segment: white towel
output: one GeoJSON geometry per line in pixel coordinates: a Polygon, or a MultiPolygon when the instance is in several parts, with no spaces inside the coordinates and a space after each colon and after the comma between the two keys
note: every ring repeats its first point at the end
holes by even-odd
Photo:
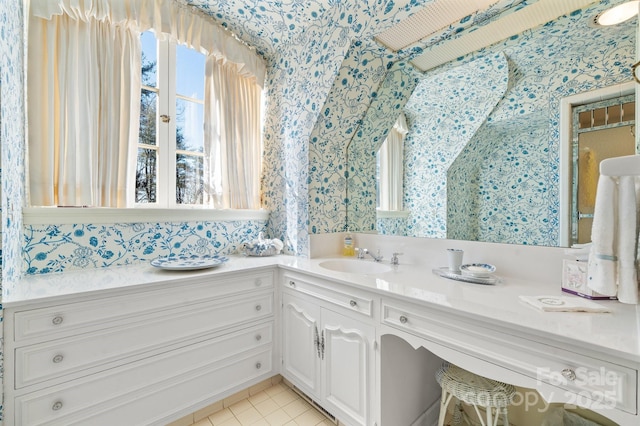
{"type": "Polygon", "coordinates": [[[614,177],[601,175],[598,182],[592,230],[592,244],[589,256],[588,271],[588,287],[602,295],[617,296],[622,303],[638,304],[639,299],[638,266],[638,236],[640,229],[639,219],[640,203],[640,179],[635,176],[626,176],[614,177]]]}
{"type": "Polygon", "coordinates": [[[549,312],[583,312],[602,313],[611,312],[611,309],[607,307],[579,297],[561,296],[518,296],[521,300],[538,309],[549,312]]]}
{"type": "Polygon", "coordinates": [[[620,176],[618,184],[618,239],[617,244],[618,266],[618,300],[624,303],[634,304],[638,304],[638,279],[636,257],[637,253],[638,233],[638,208],[637,204],[638,198],[636,190],[636,178],[633,176],[620,176]]]}
{"type": "Polygon", "coordinates": [[[616,232],[617,210],[617,190],[615,177],[601,175],[598,182],[592,229],[592,243],[588,266],[588,287],[602,295],[617,296],[617,282],[616,277],[617,259],[614,247],[614,236],[616,232]]]}

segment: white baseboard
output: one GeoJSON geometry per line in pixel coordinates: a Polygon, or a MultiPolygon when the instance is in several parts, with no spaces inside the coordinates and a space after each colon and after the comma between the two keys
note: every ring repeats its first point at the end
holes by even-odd
{"type": "Polygon", "coordinates": [[[439,417],[440,399],[437,399],[434,403],[417,418],[410,426],[433,426],[437,425],[438,419],[439,417]]]}

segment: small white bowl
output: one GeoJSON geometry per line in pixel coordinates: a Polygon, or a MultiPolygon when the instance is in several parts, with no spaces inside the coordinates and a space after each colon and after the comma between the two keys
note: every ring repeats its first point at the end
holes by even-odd
{"type": "Polygon", "coordinates": [[[472,263],[470,264],[465,264],[460,267],[461,272],[463,275],[475,277],[488,277],[496,271],[496,267],[494,265],[482,263],[472,263]]]}

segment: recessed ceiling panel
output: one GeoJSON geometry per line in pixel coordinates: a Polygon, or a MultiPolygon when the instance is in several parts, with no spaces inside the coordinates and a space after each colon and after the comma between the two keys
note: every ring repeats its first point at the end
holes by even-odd
{"type": "Polygon", "coordinates": [[[480,49],[494,44],[513,36],[551,21],[561,16],[582,8],[597,1],[591,0],[540,0],[535,3],[507,15],[462,36],[441,42],[428,49],[412,61],[413,65],[423,72],[480,49]]]}
{"type": "Polygon", "coordinates": [[[486,8],[498,2],[498,0],[434,0],[426,5],[421,10],[394,26],[379,34],[375,37],[377,41],[392,50],[397,51],[403,48],[411,45],[457,22],[466,17],[486,8]]]}

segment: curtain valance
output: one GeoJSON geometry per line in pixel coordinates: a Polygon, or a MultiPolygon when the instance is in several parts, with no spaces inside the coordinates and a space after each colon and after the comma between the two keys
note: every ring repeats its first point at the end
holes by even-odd
{"type": "Polygon", "coordinates": [[[255,78],[257,85],[263,86],[266,69],[264,61],[255,51],[238,40],[226,30],[201,13],[195,13],[193,9],[184,4],[173,1],[157,0],[34,0],[30,1],[31,15],[50,20],[52,16],[65,14],[73,19],[85,21],[91,19],[102,21],[109,21],[113,24],[131,27],[140,32],[153,29],[158,37],[167,36],[175,40],[188,40],[191,47],[214,57],[221,62],[234,64],[239,74],[246,78],[255,78]]]}

